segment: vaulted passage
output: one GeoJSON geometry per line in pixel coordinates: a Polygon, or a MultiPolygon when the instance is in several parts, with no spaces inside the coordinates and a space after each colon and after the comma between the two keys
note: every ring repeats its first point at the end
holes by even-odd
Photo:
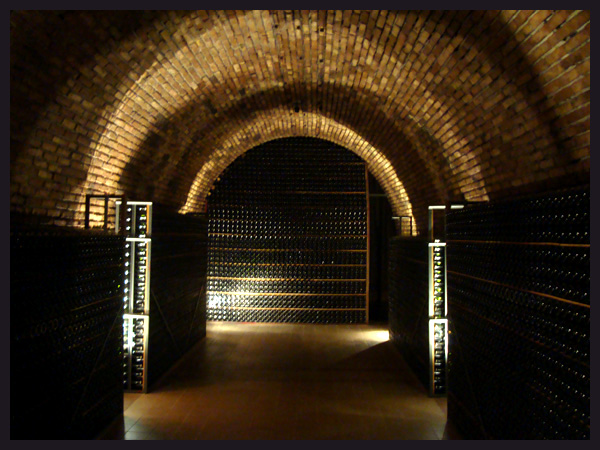
{"type": "MultiPolygon", "coordinates": [[[[11,434],[12,438],[93,438],[115,421],[123,421],[123,389],[152,391],[180,360],[198,368],[200,378],[218,367],[232,368],[241,354],[223,350],[222,361],[196,359],[211,340],[210,331],[233,326],[241,339],[261,339],[240,322],[267,322],[290,345],[307,321],[320,322],[326,336],[339,325],[358,332],[368,325],[387,329],[390,364],[416,377],[435,403],[448,401],[447,418],[465,439],[589,439],[590,213],[590,11],[567,10],[487,11],[221,10],[217,11],[10,11],[11,434]],[[276,151],[282,142],[294,142],[282,154],[276,151]],[[345,155],[334,164],[325,153],[345,155]]],[[[405,399],[378,393],[374,402],[401,407],[405,399]]],[[[351,364],[338,367],[347,379],[364,374],[351,364]]],[[[420,437],[443,438],[436,427],[420,437]]]]}

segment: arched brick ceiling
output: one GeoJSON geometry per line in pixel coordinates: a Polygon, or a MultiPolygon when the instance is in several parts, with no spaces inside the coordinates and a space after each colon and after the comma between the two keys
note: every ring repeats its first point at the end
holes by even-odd
{"type": "Polygon", "coordinates": [[[110,193],[165,203],[183,212],[200,210],[212,184],[224,168],[246,150],[274,138],[301,135],[325,138],[360,154],[387,194],[395,214],[414,215],[420,232],[425,230],[427,205],[450,201],[480,201],[570,183],[589,180],[590,15],[581,11],[260,11],[98,12],[12,12],[11,17],[11,210],[49,215],[57,223],[79,225],[85,193],[110,193]]]}

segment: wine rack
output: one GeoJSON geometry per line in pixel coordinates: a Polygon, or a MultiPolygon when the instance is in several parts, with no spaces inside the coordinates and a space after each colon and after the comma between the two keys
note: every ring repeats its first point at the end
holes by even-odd
{"type": "Polygon", "coordinates": [[[430,370],[429,385],[430,396],[445,395],[447,386],[446,377],[446,369],[448,350],[447,344],[448,340],[448,333],[446,313],[447,309],[446,302],[446,244],[438,241],[429,244],[429,344],[430,348],[429,357],[430,370]]]}
{"type": "Polygon", "coordinates": [[[12,439],[91,439],[123,411],[121,352],[122,283],[124,238],[93,230],[80,230],[46,227],[29,230],[11,231],[10,299],[11,315],[10,338],[10,385],[11,390],[10,423],[12,439]]]}
{"type": "Polygon", "coordinates": [[[447,267],[445,233],[445,216],[448,211],[462,209],[463,205],[438,205],[429,207],[428,215],[429,249],[429,262],[428,266],[429,280],[428,292],[429,292],[429,390],[431,396],[444,396],[447,392],[448,329],[447,310],[447,267]]]}
{"type": "Polygon", "coordinates": [[[232,163],[221,176],[208,198],[209,240],[207,291],[209,320],[264,322],[352,323],[368,322],[368,201],[367,174],[364,162],[350,151],[329,142],[312,138],[287,138],[269,142],[247,152],[232,163]]]}
{"type": "Polygon", "coordinates": [[[524,198],[464,206],[463,210],[451,211],[446,215],[448,306],[450,333],[448,372],[448,416],[463,437],[469,439],[590,439],[590,304],[589,187],[579,187],[524,198]]]}
{"type": "Polygon", "coordinates": [[[432,364],[430,360],[430,328],[429,313],[430,303],[429,292],[430,284],[428,268],[431,260],[430,253],[429,240],[419,237],[408,237],[396,236],[390,240],[388,271],[389,277],[389,310],[388,314],[389,320],[390,339],[425,387],[429,388],[432,364]]]}
{"type": "Polygon", "coordinates": [[[430,369],[429,388],[431,396],[442,396],[446,394],[447,382],[447,376],[446,371],[448,351],[447,343],[448,341],[448,322],[446,318],[441,319],[429,319],[429,333],[430,351],[429,355],[430,361],[430,369]]]}
{"type": "Polygon", "coordinates": [[[123,336],[124,358],[123,383],[126,391],[134,391],[145,392],[147,384],[147,354],[146,350],[148,346],[148,316],[137,314],[126,314],[123,315],[123,336]]]}
{"type": "Polygon", "coordinates": [[[115,233],[123,231],[125,236],[124,255],[123,288],[123,385],[126,392],[147,392],[149,315],[150,295],[150,271],[151,249],[152,219],[152,202],[121,201],[117,200],[116,205],[115,233]],[[124,222],[124,230],[120,230],[122,221],[124,222]]]}
{"type": "Polygon", "coordinates": [[[148,359],[150,363],[148,375],[148,383],[149,389],[195,344],[206,335],[206,290],[207,256],[207,221],[204,215],[180,214],[163,205],[153,203],[152,228],[152,277],[150,283],[150,326],[148,338],[148,359]]]}

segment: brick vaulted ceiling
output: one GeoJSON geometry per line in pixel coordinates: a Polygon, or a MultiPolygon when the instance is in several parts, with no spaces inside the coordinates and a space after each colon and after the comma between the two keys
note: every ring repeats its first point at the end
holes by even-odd
{"type": "Polygon", "coordinates": [[[125,195],[136,200],[152,200],[185,212],[201,211],[210,188],[223,169],[245,151],[274,138],[310,135],[340,144],[362,157],[386,193],[396,215],[414,215],[420,233],[425,232],[427,205],[455,201],[481,201],[590,181],[590,11],[252,11],[12,11],[11,16],[11,211],[48,216],[53,223],[81,227],[85,193],[125,195]]]}

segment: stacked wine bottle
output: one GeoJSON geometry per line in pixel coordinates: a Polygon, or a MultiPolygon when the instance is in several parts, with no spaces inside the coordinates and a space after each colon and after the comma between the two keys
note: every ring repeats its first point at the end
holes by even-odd
{"type": "Polygon", "coordinates": [[[123,237],[73,230],[53,229],[48,231],[24,232],[11,232],[11,331],[11,435],[11,439],[89,439],[98,433],[123,411],[123,391],[121,377],[121,346],[123,247],[123,237]]]}
{"type": "Polygon", "coordinates": [[[425,387],[429,386],[429,337],[428,325],[429,321],[428,302],[428,241],[420,238],[413,238],[395,237],[390,241],[389,272],[389,292],[388,296],[389,308],[389,321],[390,339],[394,343],[425,387]]]}
{"type": "Polygon", "coordinates": [[[186,351],[206,334],[206,287],[205,283],[207,266],[207,221],[205,216],[185,215],[178,214],[161,205],[153,204],[152,262],[152,276],[150,284],[150,320],[148,350],[148,381],[149,387],[160,378],[186,351]]]}
{"type": "Polygon", "coordinates": [[[149,319],[149,301],[150,293],[149,286],[151,278],[150,267],[150,262],[152,247],[152,202],[127,201],[125,204],[118,200],[117,205],[119,216],[124,218],[124,230],[116,230],[126,235],[124,252],[123,293],[123,384],[125,391],[146,392],[147,386],[148,360],[147,356],[149,319]]]}
{"type": "Polygon", "coordinates": [[[287,138],[269,142],[247,152],[231,164],[216,183],[208,199],[209,234],[207,312],[208,320],[263,322],[340,323],[359,323],[367,321],[367,201],[365,164],[360,158],[348,150],[326,141],[310,138],[287,138]]]}
{"type": "Polygon", "coordinates": [[[524,439],[590,439],[590,301],[589,186],[503,202],[493,202],[449,212],[446,218],[450,339],[448,411],[449,417],[465,438],[524,439]]]}

